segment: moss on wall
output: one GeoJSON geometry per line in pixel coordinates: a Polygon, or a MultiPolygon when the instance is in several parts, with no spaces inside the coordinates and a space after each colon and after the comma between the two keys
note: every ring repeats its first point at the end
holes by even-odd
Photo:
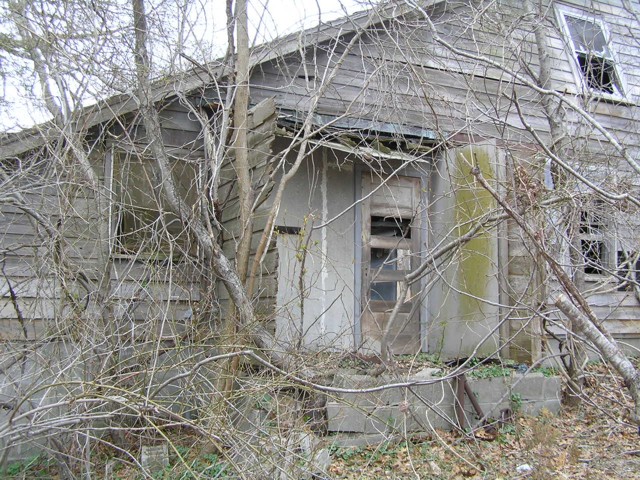
{"type": "MultiPolygon", "coordinates": [[[[494,208],[494,199],[475,179],[471,172],[471,168],[475,165],[479,167],[484,177],[490,180],[494,178],[493,170],[490,160],[490,152],[486,147],[470,146],[458,150],[455,160],[455,169],[454,188],[455,200],[454,207],[457,232],[459,236],[466,234],[475,224],[477,219],[494,208]]],[[[484,318],[484,303],[482,299],[488,298],[488,290],[489,278],[494,272],[492,261],[494,254],[494,242],[490,234],[485,232],[464,245],[459,252],[460,256],[456,278],[456,285],[462,294],[459,298],[460,303],[458,310],[461,320],[470,321],[478,321],[484,318]]]]}

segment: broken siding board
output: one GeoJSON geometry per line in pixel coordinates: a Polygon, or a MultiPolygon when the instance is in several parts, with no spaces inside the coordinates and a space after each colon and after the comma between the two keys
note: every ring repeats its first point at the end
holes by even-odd
{"type": "MultiPolygon", "coordinates": [[[[465,126],[466,119],[475,117],[473,112],[469,112],[469,92],[474,91],[488,102],[492,102],[504,88],[500,83],[489,84],[481,79],[476,80],[472,86],[461,82],[457,79],[433,70],[428,74],[434,78],[426,77],[415,80],[422,85],[427,85],[432,96],[425,103],[417,102],[415,93],[390,90],[394,85],[376,87],[376,81],[372,82],[364,93],[359,89],[353,89],[351,94],[345,96],[346,90],[341,91],[342,95],[340,100],[331,97],[331,91],[321,100],[318,111],[340,112],[350,105],[353,100],[364,94],[373,98],[386,98],[386,107],[380,106],[378,112],[372,111],[370,104],[366,106],[366,117],[374,116],[381,121],[389,120],[393,123],[402,123],[423,125],[432,121],[435,110],[440,124],[449,123],[461,127],[465,126]],[[461,83],[457,86],[449,80],[461,83]],[[495,85],[492,90],[488,90],[491,85],[495,85]],[[389,108],[395,105],[395,109],[389,108]],[[438,88],[439,83],[443,84],[438,88]]],[[[546,127],[545,118],[538,113],[539,120],[531,122],[537,127],[542,128],[546,127]]],[[[514,109],[510,114],[513,124],[520,127],[520,122],[514,109]]],[[[352,105],[352,113],[357,116],[359,105],[352,105]]]]}

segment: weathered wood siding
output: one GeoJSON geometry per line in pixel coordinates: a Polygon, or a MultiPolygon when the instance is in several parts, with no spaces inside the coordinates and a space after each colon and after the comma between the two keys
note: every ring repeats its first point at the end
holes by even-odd
{"type": "MultiPolygon", "coordinates": [[[[84,278],[96,288],[107,278],[105,305],[113,317],[114,329],[141,340],[155,334],[165,337],[180,336],[188,326],[200,296],[200,274],[188,261],[162,262],[118,254],[110,249],[113,244],[113,212],[108,160],[114,151],[137,148],[142,152],[146,149],[143,129],[137,126],[137,119],[133,116],[113,123],[107,134],[105,130],[91,138],[90,159],[102,184],[98,192],[92,191],[78,168],[66,168],[62,161],[53,157],[61,152],[45,149],[31,153],[33,165],[24,157],[8,171],[13,181],[4,183],[8,199],[14,191],[23,196],[25,207],[42,216],[56,234],[49,232],[13,200],[0,202],[0,339],[35,341],[68,334],[78,327],[77,318],[70,305],[76,301],[82,310],[89,302],[88,293],[80,281],[84,278]]],[[[188,110],[176,102],[164,108],[161,114],[164,136],[172,154],[195,155],[202,145],[199,125],[189,118],[188,110]]]]}
{"type": "MultiPolygon", "coordinates": [[[[249,114],[248,135],[249,160],[252,186],[255,197],[254,205],[256,206],[253,218],[251,247],[250,268],[255,256],[254,254],[264,233],[269,210],[271,206],[269,197],[274,186],[273,177],[275,160],[272,151],[272,145],[275,139],[276,115],[273,99],[267,99],[251,109],[249,114]]],[[[235,259],[238,242],[241,236],[246,233],[246,227],[241,224],[240,217],[236,166],[234,162],[234,152],[230,154],[225,160],[220,171],[219,197],[220,219],[223,251],[228,258],[235,259]]],[[[257,313],[272,320],[275,307],[277,291],[277,274],[278,260],[275,239],[270,239],[267,249],[261,261],[254,293],[258,298],[257,313]]],[[[221,285],[218,291],[219,301],[225,309],[230,298],[226,289],[221,285]]]]}
{"type": "MultiPolygon", "coordinates": [[[[640,189],[640,179],[612,144],[612,138],[634,157],[640,152],[639,113],[636,105],[640,97],[640,54],[637,48],[630,48],[640,36],[640,24],[625,10],[623,1],[611,0],[601,2],[569,1],[556,4],[582,10],[604,22],[608,31],[615,60],[623,79],[625,99],[598,97],[578,84],[570,63],[576,60],[559,23],[554,4],[547,2],[539,7],[547,10],[546,22],[541,22],[516,0],[502,0],[490,5],[479,2],[440,2],[426,10],[429,22],[421,12],[412,12],[402,17],[387,19],[359,34],[351,49],[345,51],[354,33],[260,65],[252,75],[252,95],[255,101],[273,95],[279,107],[301,118],[310,111],[328,115],[366,119],[385,124],[416,126],[436,132],[439,138],[465,142],[494,141],[511,156],[513,150],[530,150],[519,158],[526,158],[525,168],[541,182],[545,160],[529,130],[534,130],[539,139],[549,143],[551,129],[539,96],[532,87],[536,85],[535,73],[540,67],[534,27],[543,27],[551,59],[551,82],[543,87],[554,91],[591,115],[595,121],[588,121],[573,109],[563,109],[563,120],[568,128],[570,147],[578,160],[570,166],[602,188],[618,188],[621,192],[640,189]],[[453,51],[435,41],[434,33],[451,46],[453,51]]],[[[540,344],[530,336],[541,336],[541,320],[531,313],[542,304],[552,287],[544,289],[544,267],[518,227],[511,222],[505,230],[507,254],[503,271],[509,279],[502,288],[508,302],[511,333],[518,333],[513,349],[514,355],[523,358],[540,355],[540,344]]],[[[597,313],[607,319],[614,335],[640,337],[640,328],[631,327],[634,318],[640,318],[640,304],[615,289],[589,297],[597,313]]],[[[505,188],[518,188],[510,171],[505,188]]]]}
{"type": "MultiPolygon", "coordinates": [[[[617,64],[624,79],[625,99],[600,98],[580,89],[571,66],[572,53],[559,26],[553,4],[546,2],[540,6],[548,11],[546,22],[540,22],[516,0],[501,0],[497,3],[469,2],[436,2],[423,12],[415,11],[396,18],[384,18],[364,32],[348,33],[305,49],[290,49],[284,57],[271,56],[254,68],[251,79],[251,94],[254,105],[270,98],[282,114],[302,118],[309,113],[370,120],[379,124],[406,125],[432,131],[444,148],[469,143],[491,142],[509,154],[515,145],[536,150],[532,129],[543,142],[550,140],[549,123],[537,92],[532,88],[540,62],[533,28],[543,26],[553,65],[549,89],[593,115],[591,122],[571,109],[563,109],[570,145],[579,160],[571,166],[601,187],[622,186],[630,191],[640,187],[633,169],[622,160],[612,141],[619,142],[634,159],[640,152],[637,103],[640,97],[640,54],[637,48],[629,48],[640,36],[640,25],[625,11],[623,0],[596,2],[574,0],[561,3],[591,13],[606,24],[617,64]]],[[[6,204],[1,212],[7,228],[1,243],[13,280],[5,284],[3,309],[9,322],[17,319],[8,284],[19,283],[25,311],[34,318],[53,318],[60,295],[40,259],[52,254],[53,242],[39,234],[23,214],[6,204]],[[37,303],[30,292],[44,293],[37,303]]],[[[540,267],[518,228],[511,223],[506,230],[508,252],[503,270],[509,279],[501,291],[507,294],[514,332],[532,320],[530,311],[538,305],[540,267]]],[[[254,189],[261,194],[251,235],[254,249],[264,231],[274,158],[272,151],[275,113],[263,104],[253,112],[249,145],[254,189]]],[[[93,224],[91,199],[74,198],[73,208],[56,203],[56,196],[37,191],[43,203],[50,202],[52,222],[57,223],[57,212],[65,209],[65,238],[73,239],[65,253],[71,259],[78,258],[94,278],[98,275],[103,242],[88,224],[93,224]]],[[[163,137],[172,154],[204,156],[202,129],[183,100],[162,104],[163,137]]],[[[230,154],[220,173],[220,203],[223,249],[233,259],[238,238],[245,232],[239,221],[235,167],[230,154]]],[[[633,318],[640,318],[640,310],[626,294],[612,289],[608,293],[598,292],[591,300],[598,312],[610,319],[614,334],[631,335],[633,318]]],[[[145,150],[147,144],[143,127],[135,112],[110,124],[108,147],[145,150]]],[[[269,316],[276,302],[278,257],[273,242],[261,262],[260,311],[269,316]]],[[[123,257],[115,268],[123,268],[114,288],[133,299],[150,274],[146,271],[128,270],[129,261],[123,257]]],[[[185,292],[167,296],[188,305],[195,295],[198,272],[179,286],[185,292]]],[[[530,152],[527,167],[537,175],[545,159],[530,152]]],[[[163,267],[149,266],[160,290],[167,284],[163,267]]],[[[219,289],[220,302],[227,302],[226,291],[219,289]]],[[[154,289],[147,289],[150,299],[158,296],[154,289]]],[[[537,347],[520,344],[523,352],[537,347]]],[[[523,332],[537,333],[527,325],[523,332]]]]}

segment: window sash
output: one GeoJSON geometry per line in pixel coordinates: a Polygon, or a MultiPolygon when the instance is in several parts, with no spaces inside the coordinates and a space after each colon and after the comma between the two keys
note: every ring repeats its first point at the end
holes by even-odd
{"type": "Polygon", "coordinates": [[[574,51],[585,54],[591,54],[599,57],[612,59],[603,27],[600,21],[581,18],[565,13],[564,16],[572,43],[574,51]]]}
{"type": "MultiPolygon", "coordinates": [[[[145,255],[165,258],[169,256],[195,254],[196,245],[188,231],[176,215],[168,211],[164,206],[163,194],[156,176],[154,163],[149,157],[143,157],[127,152],[119,152],[114,155],[112,174],[116,208],[114,212],[114,244],[116,252],[125,255],[145,255]]],[[[172,159],[172,173],[178,192],[191,208],[198,208],[199,194],[199,172],[198,163],[179,159],[172,159]]]]}
{"type": "Polygon", "coordinates": [[[578,83],[583,84],[590,90],[600,95],[618,97],[624,97],[624,89],[622,77],[619,71],[617,62],[609,46],[609,37],[603,21],[599,19],[590,17],[573,11],[568,11],[563,8],[558,9],[565,35],[572,49],[574,66],[573,67],[578,83]]]}
{"type": "Polygon", "coordinates": [[[587,278],[592,277],[600,278],[609,274],[613,266],[613,262],[610,256],[613,250],[607,239],[610,229],[604,202],[597,199],[588,202],[580,212],[578,233],[580,253],[582,258],[582,268],[587,278]]]}

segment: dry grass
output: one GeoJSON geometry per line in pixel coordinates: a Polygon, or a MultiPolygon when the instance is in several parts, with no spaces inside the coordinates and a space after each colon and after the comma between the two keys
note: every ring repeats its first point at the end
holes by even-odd
{"type": "Polygon", "coordinates": [[[518,417],[514,424],[505,426],[493,441],[485,441],[478,438],[466,438],[450,432],[437,432],[425,438],[410,438],[400,444],[335,451],[330,473],[332,478],[351,479],[383,479],[404,478],[437,479],[511,479],[518,478],[541,479],[640,479],[640,436],[637,428],[627,423],[627,410],[632,404],[620,380],[602,365],[589,367],[585,390],[585,400],[580,407],[563,410],[558,416],[545,412],[537,418],[518,417]]]}

